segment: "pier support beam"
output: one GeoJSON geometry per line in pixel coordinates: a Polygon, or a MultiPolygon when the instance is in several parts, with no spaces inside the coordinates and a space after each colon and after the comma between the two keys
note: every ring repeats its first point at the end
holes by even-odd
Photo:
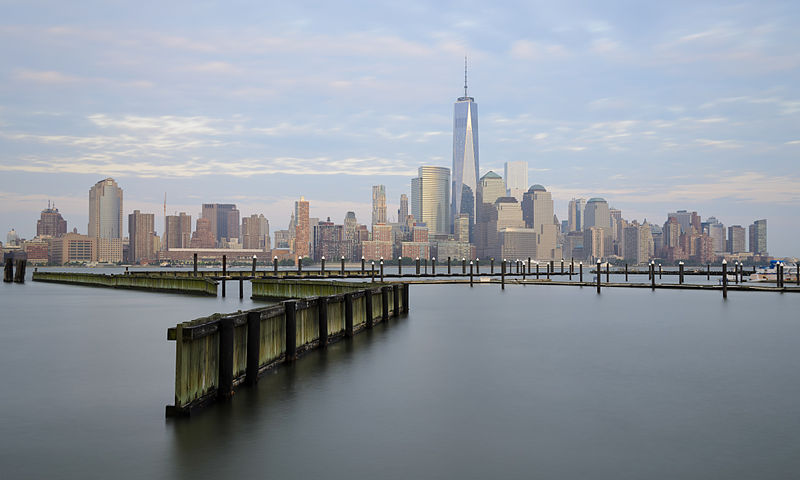
{"type": "Polygon", "coordinates": [[[198,255],[199,254],[195,253],[193,255],[193,273],[195,277],[197,276],[198,268],[198,255]]]}
{"type": "MultiPolygon", "coordinates": [[[[583,266],[582,262],[579,262],[579,282],[582,283],[583,283],[583,266]]],[[[538,270],[537,273],[538,275],[538,270]]],[[[538,268],[538,265],[537,266],[538,268]]]]}
{"type": "Polygon", "coordinates": [[[391,286],[381,286],[382,316],[382,321],[387,322],[389,318],[389,302],[388,293],[391,286]]]}
{"type": "Polygon", "coordinates": [[[679,263],[679,284],[683,284],[684,282],[684,263],[685,262],[681,261],[679,263]]]}
{"type": "Polygon", "coordinates": [[[493,275],[494,271],[494,258],[490,258],[490,275],[493,275]]]}
{"type": "Polygon", "coordinates": [[[462,275],[466,274],[466,260],[463,256],[462,259],[462,275]]]}
{"type": "Polygon", "coordinates": [[[353,293],[346,293],[344,297],[345,315],[345,337],[353,337],[354,333],[353,322],[353,293]]]}
{"type": "Polygon", "coordinates": [[[382,284],[384,281],[384,262],[382,257],[380,260],[380,280],[382,284]]]}
{"type": "Polygon", "coordinates": [[[283,302],[285,310],[285,356],[287,362],[292,362],[297,358],[296,349],[296,300],[288,300],[283,302]]]}
{"type": "Polygon", "coordinates": [[[232,317],[223,317],[219,323],[219,348],[218,375],[217,396],[221,399],[229,399],[233,394],[233,374],[234,352],[234,325],[232,317]]]}
{"type": "Polygon", "coordinates": [[[504,290],[505,286],[505,277],[506,265],[506,261],[507,260],[503,259],[501,265],[501,289],[504,290]]]}
{"type": "Polygon", "coordinates": [[[596,264],[596,271],[597,275],[596,278],[596,290],[599,295],[601,292],[601,274],[602,276],[601,267],[601,262],[599,259],[596,264]]]}
{"type": "MultiPolygon", "coordinates": [[[[627,283],[628,279],[628,265],[629,264],[625,263],[625,280],[627,283]]],[[[651,270],[651,276],[653,273],[652,268],[651,270]]]]}
{"type": "Polygon", "coordinates": [[[325,276],[325,259],[323,255],[321,258],[321,268],[320,272],[323,277],[325,276]]]}
{"type": "Polygon", "coordinates": [[[247,329],[246,374],[245,383],[248,385],[255,385],[258,380],[258,376],[260,353],[260,337],[261,313],[252,311],[247,313],[247,329]]]}
{"type": "Polygon", "coordinates": [[[470,278],[470,287],[474,286],[473,285],[473,263],[471,260],[470,262],[469,274],[470,278]]]}
{"type": "Polygon", "coordinates": [[[322,296],[317,299],[318,322],[319,338],[319,344],[320,348],[326,348],[328,343],[328,318],[327,297],[322,296]]]}
{"type": "Polygon", "coordinates": [[[254,255],[252,261],[252,270],[251,275],[254,279],[256,277],[257,263],[257,259],[256,255],[254,255]]]}
{"type": "MultiPolygon", "coordinates": [[[[654,291],[655,289],[655,265],[653,261],[650,262],[649,270],[651,281],[651,290],[654,291]]],[[[626,281],[627,279],[627,271],[626,273],[626,281]]]]}
{"type": "Polygon", "coordinates": [[[14,277],[14,283],[24,283],[25,279],[27,261],[22,259],[18,259],[16,263],[16,271],[14,277]]]}
{"type": "Polygon", "coordinates": [[[397,272],[398,276],[402,276],[402,256],[401,256],[399,257],[398,258],[398,270],[397,272]]]}
{"type": "Polygon", "coordinates": [[[374,321],[373,320],[373,315],[372,290],[368,289],[365,292],[365,325],[367,329],[373,328],[374,321]]]}
{"type": "Polygon", "coordinates": [[[391,286],[392,290],[393,302],[393,310],[392,315],[395,317],[399,317],[400,313],[400,287],[397,283],[391,286]]]}
{"type": "Polygon", "coordinates": [[[403,300],[402,311],[405,315],[409,312],[409,285],[408,283],[404,283],[402,287],[402,294],[403,300]]]}
{"type": "Polygon", "coordinates": [[[365,272],[365,257],[362,256],[361,259],[361,271],[363,275],[365,272]]]}
{"type": "Polygon", "coordinates": [[[242,299],[243,299],[243,287],[244,281],[243,283],[243,279],[240,275],[239,282],[239,298],[242,299]]]}
{"type": "Polygon", "coordinates": [[[418,277],[420,274],[421,269],[420,268],[420,260],[418,256],[415,261],[415,272],[418,277]]]}
{"type": "Polygon", "coordinates": [[[273,259],[273,270],[275,275],[277,276],[278,270],[278,259],[276,255],[273,259]]]}
{"type": "Polygon", "coordinates": [[[343,256],[341,256],[340,274],[343,278],[345,275],[345,257],[343,256]]]}
{"type": "Polygon", "coordinates": [[[226,255],[223,255],[222,258],[222,297],[224,298],[226,295],[226,278],[227,274],[226,267],[226,255]]]}
{"type": "Polygon", "coordinates": [[[451,258],[449,255],[447,258],[448,271],[447,272],[449,276],[451,273],[451,258]]]}
{"type": "Polygon", "coordinates": [[[434,256],[432,259],[432,274],[435,278],[436,274],[436,259],[434,256]]]}
{"type": "Polygon", "coordinates": [[[723,258],[722,265],[722,284],[723,298],[726,299],[727,297],[727,281],[728,283],[727,274],[727,261],[723,258]]]}

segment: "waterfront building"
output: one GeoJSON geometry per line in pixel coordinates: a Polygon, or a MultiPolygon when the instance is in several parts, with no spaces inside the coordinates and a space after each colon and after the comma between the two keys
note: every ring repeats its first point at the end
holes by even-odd
{"type": "Polygon", "coordinates": [[[450,233],[451,225],[449,214],[448,200],[450,196],[450,170],[444,167],[428,166],[421,166],[418,170],[418,176],[412,180],[412,212],[416,220],[427,225],[432,235],[446,235],[450,233]]]}
{"type": "Polygon", "coordinates": [[[706,221],[701,223],[702,233],[707,234],[712,240],[712,245],[714,252],[718,252],[720,253],[725,251],[726,247],[725,229],[723,224],[718,221],[715,217],[708,217],[706,221]]]}
{"type": "Polygon", "coordinates": [[[327,221],[319,221],[313,230],[314,234],[314,260],[320,261],[323,257],[331,261],[339,260],[343,256],[347,257],[349,255],[348,250],[348,244],[345,239],[344,225],[335,225],[328,217],[327,221]]]}
{"type": "MultiPolygon", "coordinates": [[[[49,245],[47,239],[36,239],[23,242],[22,249],[26,255],[27,262],[31,264],[36,264],[43,265],[48,263],[49,259],[49,245]]],[[[53,238],[48,236],[47,238],[53,238]]]]}
{"type": "Polygon", "coordinates": [[[494,208],[494,213],[486,224],[486,244],[481,256],[485,257],[502,258],[502,244],[500,243],[499,232],[505,228],[525,228],[525,223],[522,217],[522,213],[521,206],[514,197],[500,197],[495,201],[494,208]]]}
{"type": "Polygon", "coordinates": [[[239,238],[239,212],[235,204],[218,204],[202,204],[201,218],[209,220],[211,232],[214,235],[215,243],[219,243],[224,239],[228,239],[239,238]]]}
{"type": "Polygon", "coordinates": [[[387,214],[385,185],[377,185],[372,187],[372,225],[387,223],[387,214]]]}
{"type": "Polygon", "coordinates": [[[311,229],[309,214],[309,202],[304,200],[302,196],[300,200],[295,202],[294,216],[295,224],[294,251],[295,256],[304,257],[308,257],[311,252],[311,241],[310,237],[311,233],[311,229]]]}
{"type": "Polygon", "coordinates": [[[584,211],[586,204],[586,200],[582,198],[576,199],[573,198],[569,203],[568,208],[568,218],[569,232],[582,231],[584,226],[584,211]]]}
{"type": "Polygon", "coordinates": [[[749,251],[756,255],[764,256],[768,255],[767,244],[767,219],[755,220],[754,223],[749,226],[749,251]]]}
{"type": "Polygon", "coordinates": [[[128,261],[132,263],[148,263],[148,261],[155,259],[154,240],[155,234],[154,226],[155,222],[155,215],[151,213],[142,213],[137,209],[133,213],[128,215],[129,251],[128,261]]]}
{"type": "MultiPolygon", "coordinates": [[[[537,232],[533,228],[507,227],[500,230],[498,234],[499,253],[498,258],[504,258],[513,261],[517,259],[526,259],[528,258],[539,259],[537,240],[538,236],[537,232]]],[[[546,256],[551,257],[551,255],[546,256]]]]}
{"type": "Polygon", "coordinates": [[[263,214],[253,214],[248,217],[242,217],[241,233],[242,239],[241,243],[243,249],[259,249],[270,250],[269,222],[263,214]]]}
{"type": "Polygon", "coordinates": [[[732,253],[741,253],[747,251],[745,241],[745,229],[740,225],[733,225],[728,228],[727,248],[727,252],[732,253]]]}
{"type": "Polygon", "coordinates": [[[452,197],[449,215],[449,219],[456,219],[460,214],[465,213],[469,215],[471,225],[475,220],[475,197],[477,189],[479,169],[478,114],[478,108],[473,97],[468,96],[467,87],[466,60],[465,62],[465,73],[464,96],[458,98],[454,105],[453,148],[452,183],[451,193],[452,197]]]}
{"type": "Polygon", "coordinates": [[[490,233],[489,224],[497,219],[497,211],[494,204],[497,199],[505,196],[505,186],[502,177],[491,170],[481,177],[478,184],[477,199],[477,220],[473,232],[472,241],[475,245],[478,257],[488,257],[493,254],[488,249],[490,238],[494,236],[495,232],[490,233]]]}
{"type": "Polygon", "coordinates": [[[594,227],[602,229],[604,237],[603,241],[604,253],[600,256],[606,256],[613,253],[613,244],[612,239],[610,210],[608,204],[605,199],[596,197],[588,200],[584,212],[584,222],[585,220],[584,230],[588,227],[594,227]]]}
{"type": "Polygon", "coordinates": [[[191,248],[198,248],[207,249],[214,248],[217,242],[211,224],[211,219],[207,218],[198,218],[196,222],[196,229],[192,236],[190,243],[191,248]]]}
{"type": "Polygon", "coordinates": [[[65,234],[67,231],[67,223],[56,208],[48,202],[48,208],[41,211],[40,218],[37,222],[36,236],[49,236],[56,237],[65,234]]]}
{"type": "Polygon", "coordinates": [[[584,237],[583,240],[583,251],[586,259],[592,261],[603,257],[605,236],[605,231],[602,227],[588,226],[583,230],[584,237]]]}
{"type": "Polygon", "coordinates": [[[528,186],[528,165],[527,161],[512,161],[504,163],[504,172],[505,186],[506,190],[505,195],[515,197],[520,203],[524,199],[522,198],[528,186]]]}
{"type": "Polygon", "coordinates": [[[178,215],[169,215],[166,217],[164,238],[164,246],[166,249],[177,248],[189,248],[192,236],[192,217],[181,211],[178,215]]]}
{"type": "Polygon", "coordinates": [[[122,261],[122,233],[123,191],[112,178],[107,178],[96,183],[89,191],[89,214],[88,235],[96,239],[95,252],[97,256],[94,260],[101,262],[117,263],[122,261]]]}
{"type": "Polygon", "coordinates": [[[91,236],[74,233],[67,233],[59,237],[49,239],[49,250],[50,262],[60,265],[75,262],[86,263],[94,261],[96,257],[95,249],[97,238],[91,236]]]}
{"type": "Polygon", "coordinates": [[[622,241],[623,247],[624,259],[629,262],[640,265],[648,263],[653,256],[654,248],[652,237],[652,231],[650,225],[645,221],[641,226],[638,222],[634,221],[624,228],[622,241]]]}

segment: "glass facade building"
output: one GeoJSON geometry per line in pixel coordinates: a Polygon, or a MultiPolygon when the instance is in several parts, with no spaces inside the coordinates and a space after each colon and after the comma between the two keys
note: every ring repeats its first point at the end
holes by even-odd
{"type": "Polygon", "coordinates": [[[469,215],[471,226],[475,221],[475,197],[477,190],[479,167],[478,126],[478,108],[472,97],[467,96],[466,81],[465,76],[465,96],[459,98],[454,106],[453,155],[451,198],[451,219],[457,219],[463,212],[469,215]]]}

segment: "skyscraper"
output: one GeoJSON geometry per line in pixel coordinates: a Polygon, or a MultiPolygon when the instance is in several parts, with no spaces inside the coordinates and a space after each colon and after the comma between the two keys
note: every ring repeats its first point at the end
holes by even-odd
{"type": "Polygon", "coordinates": [[[37,222],[37,236],[45,235],[55,237],[65,234],[67,230],[67,222],[63,218],[57,209],[48,202],[48,208],[41,212],[40,218],[37,222]]]}
{"type": "Polygon", "coordinates": [[[757,255],[767,255],[767,219],[755,220],[754,223],[749,226],[749,251],[757,255]]]}
{"type": "Polygon", "coordinates": [[[504,163],[504,171],[506,194],[514,197],[521,203],[523,195],[525,193],[528,183],[528,163],[525,161],[513,161],[504,163]]]}
{"type": "Polygon", "coordinates": [[[162,247],[168,250],[176,248],[189,248],[192,234],[192,225],[191,216],[183,212],[178,215],[168,215],[166,218],[166,227],[164,243],[162,247]]]}
{"type": "Polygon", "coordinates": [[[201,218],[208,219],[210,223],[211,230],[215,237],[216,242],[220,242],[224,239],[239,239],[239,212],[234,204],[203,204],[202,209],[201,218]]]}
{"type": "Polygon", "coordinates": [[[427,225],[430,235],[445,235],[449,233],[451,228],[451,220],[449,216],[448,200],[450,196],[450,170],[444,167],[428,166],[421,166],[418,170],[418,177],[412,180],[412,211],[420,213],[418,218],[415,212],[415,219],[427,225]]]}
{"type": "Polygon", "coordinates": [[[89,191],[89,213],[88,236],[95,238],[118,239],[122,237],[123,191],[112,178],[107,178],[96,183],[89,191]]]}
{"type": "Polygon", "coordinates": [[[300,201],[295,202],[295,210],[294,214],[295,224],[295,231],[294,252],[296,256],[308,257],[310,253],[310,243],[309,202],[304,200],[304,197],[301,197],[300,201]]]}
{"type": "Polygon", "coordinates": [[[376,185],[372,187],[372,225],[379,224],[383,224],[387,223],[387,213],[386,202],[385,185],[376,185]]]}
{"type": "Polygon", "coordinates": [[[745,229],[740,225],[734,225],[729,227],[728,226],[727,252],[732,253],[740,253],[746,251],[745,234],[745,229]]]}
{"type": "Polygon", "coordinates": [[[155,258],[154,251],[154,241],[155,233],[154,229],[155,215],[151,213],[142,213],[138,210],[136,210],[128,216],[129,220],[129,226],[128,230],[129,236],[129,261],[133,263],[144,263],[155,258]]]}
{"type": "Polygon", "coordinates": [[[400,199],[397,222],[400,223],[405,223],[406,219],[408,215],[408,198],[406,194],[401,194],[400,199]]]}
{"type": "Polygon", "coordinates": [[[247,249],[260,249],[264,250],[269,249],[269,225],[268,221],[263,214],[252,214],[251,216],[242,218],[241,232],[242,238],[242,248],[247,249]]]}
{"type": "Polygon", "coordinates": [[[582,231],[584,227],[584,211],[586,204],[586,200],[582,198],[577,199],[572,199],[569,203],[568,210],[568,218],[569,230],[570,232],[577,231],[582,231]]]}
{"type": "Polygon", "coordinates": [[[468,213],[471,225],[475,220],[475,197],[477,189],[479,168],[478,125],[478,110],[474,98],[467,96],[467,81],[466,58],[465,59],[465,73],[464,96],[459,98],[454,105],[453,158],[450,218],[455,219],[462,213],[468,213]]]}

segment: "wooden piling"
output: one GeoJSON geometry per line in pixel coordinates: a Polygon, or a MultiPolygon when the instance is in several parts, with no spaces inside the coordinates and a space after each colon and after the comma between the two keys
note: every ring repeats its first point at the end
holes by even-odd
{"type": "Polygon", "coordinates": [[[278,270],[278,259],[276,255],[273,259],[273,270],[276,276],[277,276],[278,270]]]}
{"type": "MultiPolygon", "coordinates": [[[[625,280],[627,283],[628,279],[628,265],[629,264],[625,263],[624,271],[625,275],[625,280]]],[[[653,275],[653,272],[651,267],[650,274],[653,275]]]]}
{"type": "Polygon", "coordinates": [[[227,276],[226,256],[227,255],[223,255],[222,258],[222,275],[223,277],[227,276]]]}
{"type": "Polygon", "coordinates": [[[234,346],[234,321],[233,317],[222,317],[219,323],[219,347],[217,397],[220,399],[229,399],[233,394],[233,388],[234,346]]]}
{"type": "Polygon", "coordinates": [[[249,385],[255,385],[258,380],[258,375],[260,356],[260,336],[261,316],[260,312],[249,311],[247,315],[247,339],[246,362],[246,374],[245,383],[249,385]]]}
{"type": "Polygon", "coordinates": [[[324,278],[325,270],[325,258],[323,255],[321,258],[321,274],[324,278]]]}
{"type": "Polygon", "coordinates": [[[343,256],[341,256],[341,263],[340,274],[343,278],[345,275],[345,257],[343,256]]]}
{"type": "Polygon", "coordinates": [[[372,294],[372,290],[368,289],[365,292],[365,321],[365,325],[367,329],[373,328],[374,321],[373,320],[373,309],[372,294]]]}
{"type": "Polygon", "coordinates": [[[473,263],[474,262],[470,261],[470,267],[469,271],[470,281],[470,287],[474,286],[473,285],[473,263]]]}
{"type": "Polygon", "coordinates": [[[394,284],[392,287],[393,306],[393,310],[392,315],[396,317],[400,316],[400,295],[399,291],[400,289],[398,284],[394,284]]]}
{"type": "Polygon", "coordinates": [[[402,276],[402,256],[401,256],[399,257],[398,258],[398,270],[397,272],[398,276],[402,276]]]}
{"type": "Polygon", "coordinates": [[[683,284],[684,282],[684,265],[683,261],[680,261],[679,264],[679,284],[683,284]]]}
{"type": "Polygon", "coordinates": [[[546,265],[547,267],[546,277],[549,281],[552,268],[552,263],[549,263],[546,265]]]}
{"type": "Polygon", "coordinates": [[[239,282],[239,298],[242,299],[243,299],[243,279],[240,275],[239,282]]]}
{"type": "Polygon", "coordinates": [[[710,280],[711,270],[711,265],[709,262],[707,265],[707,280],[710,280]]]}
{"type": "Polygon", "coordinates": [[[402,293],[403,301],[402,310],[405,315],[409,312],[409,286],[408,282],[403,284],[402,293]]]}
{"type": "Polygon", "coordinates": [[[252,261],[252,270],[251,274],[254,279],[256,277],[257,265],[257,259],[256,255],[254,255],[252,261]]]}
{"type": "Polygon", "coordinates": [[[18,259],[16,265],[16,271],[14,275],[14,283],[24,283],[25,279],[26,269],[26,260],[18,259]]]}
{"type": "Polygon", "coordinates": [[[447,258],[448,271],[448,275],[452,274],[451,273],[451,258],[449,255],[447,258]]]}
{"type": "Polygon", "coordinates": [[[381,289],[381,303],[382,321],[384,322],[388,321],[389,317],[389,304],[388,293],[391,286],[382,286],[381,289]]]}
{"type": "Polygon", "coordinates": [[[606,266],[606,280],[608,284],[610,281],[610,265],[607,261],[606,266]]]}
{"type": "Polygon", "coordinates": [[[723,258],[722,265],[722,284],[723,298],[726,299],[727,297],[727,281],[728,283],[727,274],[727,261],[723,258]]]}
{"type": "MultiPolygon", "coordinates": [[[[582,262],[579,262],[579,282],[582,283],[583,283],[583,266],[582,262]]],[[[538,269],[538,264],[537,266],[537,271],[538,269]]]]}
{"type": "Polygon", "coordinates": [[[663,268],[662,264],[659,264],[659,280],[663,279],[662,278],[662,266],[663,268]]]}
{"type": "Polygon", "coordinates": [[[800,285],[800,264],[798,263],[796,263],[796,283],[799,287],[800,285]]]}
{"type": "Polygon", "coordinates": [[[435,278],[436,274],[436,259],[434,256],[432,259],[432,274],[435,278]]]}
{"type": "Polygon", "coordinates": [[[596,264],[596,289],[598,294],[602,293],[601,292],[601,278],[602,274],[601,269],[601,262],[599,259],[596,264]]]}
{"type": "Polygon", "coordinates": [[[371,261],[371,280],[374,284],[375,280],[375,265],[374,261],[371,261]]]}
{"type": "Polygon", "coordinates": [[[494,271],[494,258],[490,258],[490,275],[493,275],[494,271]]]}
{"type": "Polygon", "coordinates": [[[302,256],[298,256],[297,259],[297,273],[299,277],[302,273],[302,256]]]}
{"type": "Polygon", "coordinates": [[[322,348],[326,348],[328,343],[328,297],[322,296],[317,298],[317,302],[319,341],[319,346],[322,348]]]}
{"type": "Polygon", "coordinates": [[[288,300],[283,302],[285,311],[285,355],[287,363],[295,360],[297,356],[296,349],[296,316],[297,300],[288,300]]]}
{"type": "Polygon", "coordinates": [[[561,261],[561,265],[560,272],[563,276],[564,272],[564,259],[562,257],[561,261]]]}
{"type": "Polygon", "coordinates": [[[480,262],[479,258],[476,258],[475,263],[475,273],[476,275],[480,275],[480,262]]]}
{"type": "Polygon", "coordinates": [[[344,295],[345,315],[345,337],[353,337],[354,333],[353,328],[353,293],[347,293],[344,295]]]}
{"type": "Polygon", "coordinates": [[[537,260],[536,267],[536,277],[538,280],[540,275],[539,268],[540,270],[540,265],[537,260]]]}
{"type": "Polygon", "coordinates": [[[382,257],[380,260],[380,280],[382,284],[384,281],[384,262],[382,257]]]}
{"type": "Polygon", "coordinates": [[[418,277],[420,274],[420,258],[418,257],[416,257],[415,264],[415,272],[418,277]]]}
{"type": "MultiPolygon", "coordinates": [[[[650,271],[651,283],[651,290],[655,291],[655,265],[653,261],[651,261],[649,271],[650,271]]],[[[626,272],[626,276],[627,278],[627,274],[626,272]]]]}
{"type": "Polygon", "coordinates": [[[505,277],[506,265],[506,261],[507,260],[503,259],[501,265],[501,289],[504,290],[505,286],[505,277]]]}
{"type": "Polygon", "coordinates": [[[199,254],[195,253],[193,255],[193,272],[194,276],[197,276],[198,268],[198,255],[199,254]]]}
{"type": "Polygon", "coordinates": [[[531,257],[528,257],[527,260],[527,274],[530,275],[531,273],[531,264],[532,260],[531,257]]]}

